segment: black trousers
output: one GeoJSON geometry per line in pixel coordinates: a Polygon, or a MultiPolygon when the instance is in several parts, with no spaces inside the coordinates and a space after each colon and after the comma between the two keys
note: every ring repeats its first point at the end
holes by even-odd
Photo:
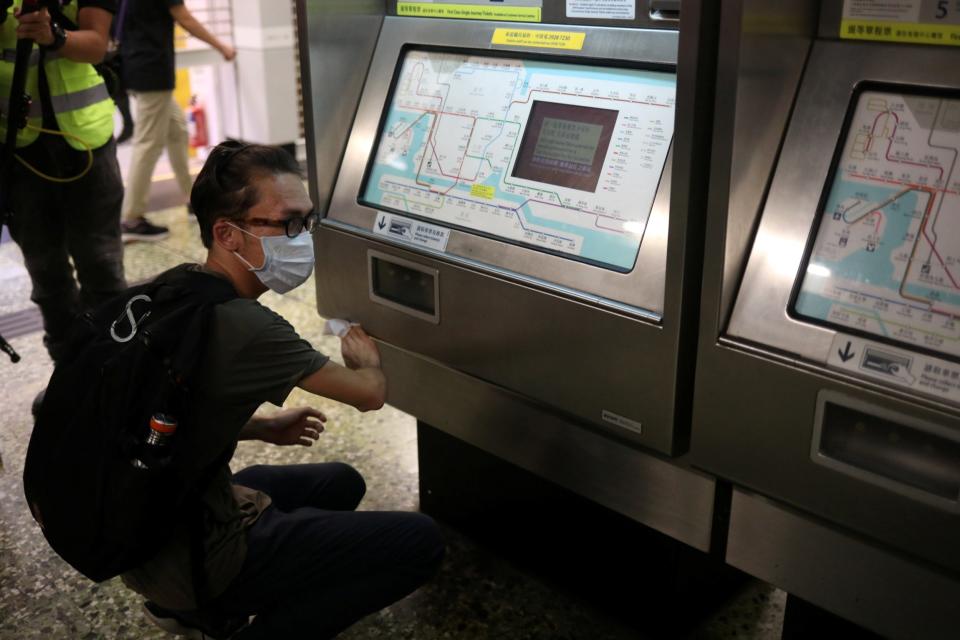
{"type": "Polygon", "coordinates": [[[248,532],[248,553],[240,574],[210,608],[227,615],[242,616],[257,614],[253,624],[234,637],[245,640],[264,639],[331,638],[364,616],[377,611],[414,591],[436,572],[444,555],[444,543],[436,523],[418,512],[353,512],[365,493],[365,483],[359,473],[344,463],[282,466],[253,466],[234,475],[236,483],[266,492],[274,501],[248,532]]]}
{"type": "MultiPolygon", "coordinates": [[[[113,139],[95,151],[92,169],[78,181],[62,184],[44,180],[14,160],[10,192],[6,198],[14,213],[10,226],[11,236],[21,249],[32,284],[32,300],[40,307],[45,332],[44,342],[54,362],[61,357],[73,319],[82,312],[110,299],[125,289],[120,220],[123,186],[113,139]]],[[[57,177],[67,177],[79,174],[87,164],[87,154],[73,149],[60,137],[43,134],[36,141],[16,153],[44,173],[57,177]]]]}

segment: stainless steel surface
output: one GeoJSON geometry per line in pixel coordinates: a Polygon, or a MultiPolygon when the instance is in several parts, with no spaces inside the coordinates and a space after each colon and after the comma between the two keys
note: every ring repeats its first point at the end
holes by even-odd
{"type": "MultiPolygon", "coordinates": [[[[661,22],[650,18],[651,4],[667,4],[674,3],[679,4],[679,0],[666,0],[662,2],[651,2],[651,0],[635,0],[635,15],[634,19],[612,18],[596,18],[568,17],[566,0],[543,0],[542,3],[533,1],[527,2],[513,2],[507,1],[504,5],[524,6],[522,5],[535,6],[542,5],[541,16],[541,23],[567,26],[576,25],[605,26],[617,28],[676,28],[676,22],[661,22]]],[[[489,4],[496,3],[496,7],[502,7],[501,0],[470,0],[470,4],[489,4]]],[[[396,7],[398,0],[387,0],[388,15],[396,15],[396,7]]],[[[683,4],[686,7],[699,0],[684,0],[683,4]]],[[[539,23],[522,23],[526,26],[535,26],[539,23]]]]}
{"type": "MultiPolygon", "coordinates": [[[[663,310],[670,184],[672,175],[668,156],[635,267],[628,275],[459,230],[451,230],[446,253],[453,257],[492,267],[502,272],[515,272],[564,287],[570,296],[593,301],[606,299],[659,315],[663,310]]],[[[330,219],[352,227],[356,233],[372,237],[378,210],[358,203],[365,166],[375,149],[377,130],[395,69],[405,44],[423,44],[480,49],[523,51],[516,47],[490,45],[493,30],[509,23],[482,23],[387,17],[370,70],[370,77],[358,110],[328,215],[330,219]]],[[[671,31],[620,30],[577,27],[586,34],[584,49],[576,55],[585,59],[639,61],[666,64],[676,64],[677,34],[671,31]]]]}
{"type": "Polygon", "coordinates": [[[491,385],[382,342],[381,347],[384,365],[389,373],[389,403],[458,438],[702,551],[709,551],[714,504],[715,482],[712,477],[686,467],[679,462],[654,456],[606,436],[507,390],[491,385]]]}
{"type": "Polygon", "coordinates": [[[732,315],[729,330],[730,336],[791,353],[813,362],[826,363],[836,331],[790,318],[787,312],[790,295],[801,268],[805,248],[818,213],[818,205],[828,179],[835,148],[840,143],[844,119],[854,86],[861,81],[876,81],[938,87],[956,86],[958,81],[956,72],[957,54],[951,50],[915,47],[905,56],[903,47],[835,41],[818,41],[814,46],[791,123],[732,315]]]}
{"type": "MultiPolygon", "coordinates": [[[[672,371],[677,355],[660,327],[542,291],[497,276],[442,261],[407,248],[371,243],[368,238],[324,227],[317,235],[318,273],[337,273],[319,283],[318,300],[323,315],[360,321],[369,332],[384,341],[490,383],[510,389],[651,448],[671,453],[679,439],[673,428],[673,409],[677,391],[672,371]],[[368,252],[371,248],[439,272],[440,323],[436,325],[370,301],[368,293],[368,252]],[[643,435],[627,431],[601,419],[605,410],[644,424],[643,435]]],[[[390,380],[402,374],[387,370],[390,380]]]]}
{"type": "Polygon", "coordinates": [[[720,55],[717,74],[717,98],[714,135],[714,152],[710,175],[711,200],[724,203],[707,220],[710,238],[723,237],[723,242],[707,248],[705,255],[705,288],[719,286],[719,308],[711,302],[711,317],[704,317],[703,326],[716,338],[716,326],[724,327],[727,323],[760,212],[772,175],[812,40],[818,4],[807,0],[794,0],[772,3],[754,0],[724,2],[720,36],[720,55]],[[721,280],[710,274],[722,274],[721,280]]]}
{"type": "Polygon", "coordinates": [[[374,250],[368,250],[368,269],[369,295],[371,300],[377,303],[433,324],[440,324],[439,276],[438,270],[426,267],[418,263],[374,250]],[[433,303],[434,313],[429,314],[381,296],[376,291],[373,263],[375,259],[381,260],[421,272],[432,278],[434,283],[434,290],[433,303]]]}
{"type": "Polygon", "coordinates": [[[843,10],[843,2],[828,2],[823,2],[819,19],[819,24],[818,37],[822,39],[838,39],[840,32],[841,21],[843,10]]]}
{"type": "MultiPolygon", "coordinates": [[[[631,274],[623,274],[452,229],[446,253],[396,244],[372,233],[376,211],[357,203],[361,183],[394,70],[405,43],[491,49],[492,30],[505,24],[387,17],[384,23],[327,217],[317,237],[318,272],[337,275],[318,278],[318,306],[323,315],[356,319],[385,342],[486,383],[507,389],[608,434],[671,455],[686,449],[699,278],[699,246],[690,238],[701,238],[702,212],[691,192],[701,193],[707,169],[675,154],[682,147],[685,157],[702,150],[713,92],[697,84],[705,78],[712,80],[710,63],[701,64],[701,40],[716,24],[700,20],[699,3],[691,2],[684,16],[685,36],[673,31],[575,27],[587,34],[584,51],[529,51],[517,46],[494,48],[551,58],[677,65],[677,42],[684,42],[684,70],[678,79],[677,116],[687,124],[676,129],[674,146],[661,179],[638,263],[631,274]],[[367,250],[374,249],[438,271],[441,320],[436,326],[369,300],[367,250]],[[615,415],[643,425],[642,434],[626,429],[603,416],[615,415]],[[673,205],[670,190],[683,194],[673,205]]],[[[454,412],[447,422],[453,424],[461,412],[454,412]]]]}
{"type": "Polygon", "coordinates": [[[296,3],[307,152],[311,197],[321,215],[327,211],[337,173],[385,11],[385,0],[301,0],[296,3]]]}
{"type": "MultiPolygon", "coordinates": [[[[943,49],[817,40],[807,60],[807,42],[815,39],[821,2],[783,3],[784,14],[776,14],[772,4],[752,0],[724,3],[712,167],[690,459],[694,465],[735,484],[763,494],[881,547],[887,547],[918,564],[928,563],[946,572],[960,573],[960,522],[955,514],[890,488],[815,463],[811,458],[818,395],[835,392],[880,412],[904,415],[951,432],[960,432],[960,420],[949,406],[836,370],[827,370],[823,363],[834,332],[790,321],[785,308],[813,224],[854,85],[864,79],[943,85],[956,65],[944,64],[943,49]],[[777,34],[784,34],[784,45],[778,56],[777,34]],[[728,312],[735,314],[727,333],[728,312]]],[[[814,564],[787,547],[765,557],[766,567],[743,565],[760,578],[774,570],[831,576],[830,565],[814,564]]]]}
{"type": "Polygon", "coordinates": [[[733,496],[726,560],[729,564],[886,637],[910,639],[917,638],[940,639],[955,638],[957,634],[957,604],[960,600],[960,579],[940,572],[922,563],[912,561],[891,550],[877,546],[762,497],[735,488],[733,496]]]}

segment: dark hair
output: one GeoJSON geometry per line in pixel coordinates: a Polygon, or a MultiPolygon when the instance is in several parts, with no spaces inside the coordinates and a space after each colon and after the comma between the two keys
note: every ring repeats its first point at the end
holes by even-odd
{"type": "Polygon", "coordinates": [[[261,177],[287,173],[302,176],[299,166],[294,157],[286,151],[278,147],[228,141],[219,144],[211,152],[195,181],[190,196],[190,202],[200,227],[202,244],[209,249],[212,245],[212,231],[214,223],[221,218],[237,221],[242,220],[250,208],[257,204],[260,197],[254,181],[261,177]]]}

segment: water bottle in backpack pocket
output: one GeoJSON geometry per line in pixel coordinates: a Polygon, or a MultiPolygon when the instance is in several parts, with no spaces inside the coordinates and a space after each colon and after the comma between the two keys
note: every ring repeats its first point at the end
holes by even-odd
{"type": "Polygon", "coordinates": [[[194,388],[214,306],[237,296],[230,282],[183,265],[165,273],[152,282],[132,288],[76,324],[68,355],[56,365],[38,414],[29,445],[24,472],[24,490],[32,512],[53,549],[80,572],[98,582],[139,566],[160,548],[187,511],[194,511],[213,469],[193,468],[182,454],[199,427],[193,422],[191,408],[197,394],[194,388]]]}

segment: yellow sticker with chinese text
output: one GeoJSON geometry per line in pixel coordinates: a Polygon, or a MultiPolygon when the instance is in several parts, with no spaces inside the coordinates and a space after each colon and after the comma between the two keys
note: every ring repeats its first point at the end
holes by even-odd
{"type": "Polygon", "coordinates": [[[492,44],[573,50],[582,50],[586,34],[582,32],[549,31],[508,28],[496,28],[491,41],[492,44]]]}
{"type": "Polygon", "coordinates": [[[960,25],[921,23],[907,23],[872,20],[845,20],[841,22],[841,38],[905,43],[960,46],[960,25]]]}
{"type": "Polygon", "coordinates": [[[493,199],[496,192],[495,187],[486,185],[476,184],[472,184],[470,192],[472,196],[488,199],[493,199]]]}

